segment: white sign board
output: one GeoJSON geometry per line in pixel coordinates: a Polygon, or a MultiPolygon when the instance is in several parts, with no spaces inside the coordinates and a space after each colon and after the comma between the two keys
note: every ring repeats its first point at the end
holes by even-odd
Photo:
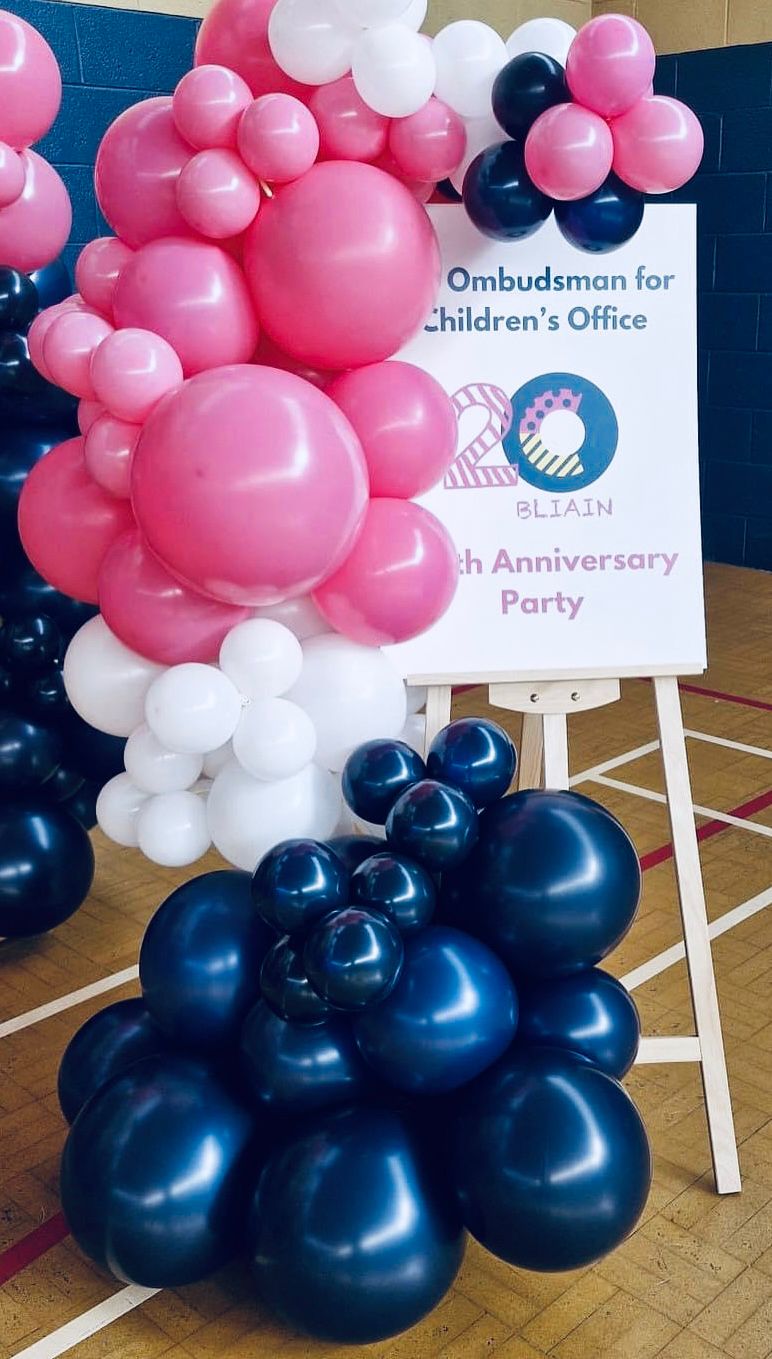
{"type": "Polygon", "coordinates": [[[390,650],[406,677],[423,683],[699,673],[705,666],[697,438],[695,214],[692,206],[647,206],[642,227],[629,244],[606,256],[580,252],[562,240],[553,220],[526,241],[504,245],[482,237],[457,205],[430,208],[442,244],[443,278],[437,305],[425,328],[399,355],[433,373],[452,398],[459,418],[459,454],[444,480],[421,500],[447,527],[458,549],[462,577],[449,612],[426,634],[390,650]]]}

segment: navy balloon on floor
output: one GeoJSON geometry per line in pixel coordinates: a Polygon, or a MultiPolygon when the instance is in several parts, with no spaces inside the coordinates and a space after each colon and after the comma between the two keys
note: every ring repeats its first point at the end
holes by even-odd
{"type": "Polygon", "coordinates": [[[42,933],[60,924],[75,912],[85,899],[91,887],[94,871],[94,853],[84,827],[64,807],[48,805],[36,797],[0,805],[0,936],[23,937],[42,933]]]}
{"type": "Polygon", "coordinates": [[[559,978],[525,980],[517,986],[520,1003],[519,1038],[534,1045],[565,1048],[585,1057],[601,1070],[618,1079],[625,1075],[635,1061],[640,1039],[640,1021],[634,1001],[620,981],[600,969],[594,968],[559,978]]]}
{"type": "Polygon", "coordinates": [[[296,1114],[354,1101],[368,1093],[370,1086],[370,1075],[354,1041],[349,1024],[342,1017],[314,1026],[285,1023],[262,999],[248,1015],[241,1037],[241,1057],[245,1083],[256,1105],[277,1114],[296,1114]]]}
{"type": "Polygon", "coordinates": [[[72,1123],[88,1100],[108,1083],[110,1079],[146,1057],[157,1056],[169,1051],[169,1043],[155,1024],[141,998],[129,998],[109,1005],[89,1018],[76,1032],[64,1051],[59,1068],[57,1089],[60,1106],[68,1123],[72,1123]]]}

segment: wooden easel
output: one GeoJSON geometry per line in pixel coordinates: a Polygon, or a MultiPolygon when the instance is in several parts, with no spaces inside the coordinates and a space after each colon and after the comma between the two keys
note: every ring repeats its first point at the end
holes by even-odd
{"type": "MultiPolygon", "coordinates": [[[[638,1061],[642,1063],[698,1062],[700,1066],[717,1193],[740,1192],[741,1180],[710,942],[677,677],[670,675],[653,678],[656,706],[687,965],[696,1030],[694,1036],[642,1038],[638,1061]]],[[[620,699],[619,679],[594,678],[581,680],[491,682],[488,687],[490,705],[523,714],[518,788],[569,788],[567,718],[570,713],[591,710],[620,699]]],[[[436,683],[428,685],[426,746],[450,719],[452,689],[448,683],[436,683]]]]}

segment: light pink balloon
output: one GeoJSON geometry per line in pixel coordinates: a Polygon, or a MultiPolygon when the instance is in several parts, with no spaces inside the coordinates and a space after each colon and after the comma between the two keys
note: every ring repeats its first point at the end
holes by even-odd
{"type": "Polygon", "coordinates": [[[96,399],[91,373],[91,358],[101,342],[113,333],[111,325],[102,317],[93,312],[77,310],[69,310],[59,315],[48,330],[43,343],[43,360],[53,382],[79,398],[91,401],[96,399]]]}
{"type": "Polygon", "coordinates": [[[286,76],[273,59],[267,36],[268,20],[276,0],[219,0],[206,15],[199,30],[194,59],[196,67],[206,64],[220,64],[235,72],[245,80],[255,98],[269,92],[280,91],[292,94],[297,97],[308,96],[310,90],[286,76]]]}
{"type": "Polygon", "coordinates": [[[109,413],[104,413],[91,425],[85,437],[84,452],[85,465],[89,473],[101,487],[115,497],[126,499],[130,498],[130,465],[132,455],[142,426],[117,419],[109,413]]]}
{"type": "Polygon", "coordinates": [[[53,261],[61,252],[68,240],[72,219],[70,200],[63,182],[55,169],[32,150],[24,150],[20,157],[24,165],[25,181],[22,193],[16,200],[0,212],[0,258],[4,264],[24,272],[31,272],[53,261]]]}
{"type": "Polygon", "coordinates": [[[320,136],[319,160],[347,160],[372,162],[386,150],[390,119],[369,108],[361,98],[350,75],[321,86],[314,91],[309,101],[309,107],[316,120],[320,136]]]}
{"type": "Polygon", "coordinates": [[[643,192],[657,194],[671,192],[686,183],[698,169],[704,151],[704,136],[701,124],[691,109],[678,100],[663,95],[644,98],[611,124],[614,147],[613,170],[630,186],[643,192]]]}
{"type": "Polygon", "coordinates": [[[226,364],[247,362],[255,352],[259,333],[255,313],[241,267],[221,248],[211,243],[173,238],[152,242],[138,251],[122,272],[115,291],[114,310],[117,325],[151,330],[165,338],[178,354],[186,376],[226,364]]]}
{"type": "Polygon", "coordinates": [[[421,182],[436,182],[449,177],[460,165],[465,153],[467,140],[465,125],[457,113],[441,100],[433,97],[417,112],[407,117],[392,120],[389,135],[389,148],[402,172],[411,179],[421,182]]]}
{"type": "Polygon", "coordinates": [[[653,79],[656,60],[654,45],[646,29],[634,19],[622,14],[604,14],[591,20],[581,28],[570,47],[566,65],[567,83],[575,100],[580,104],[606,117],[615,117],[631,107],[647,90],[653,79]]]}
{"type": "Polygon", "coordinates": [[[216,659],[223,640],[232,627],[251,616],[251,611],[217,602],[186,587],[169,574],[148,549],[138,531],[134,529],[117,539],[104,558],[99,575],[99,603],[101,612],[109,628],[130,649],[160,664],[175,665],[187,662],[209,662],[216,659]]]}
{"type": "Polygon", "coordinates": [[[48,381],[53,381],[43,355],[43,346],[49,330],[58,317],[68,311],[89,310],[78,294],[42,310],[33,321],[28,332],[27,341],[29,356],[36,370],[48,381]]]}
{"type": "Polygon", "coordinates": [[[314,116],[301,101],[287,94],[266,94],[253,102],[243,114],[238,131],[238,149],[244,161],[259,178],[269,182],[284,183],[294,180],[305,173],[315,162],[319,148],[319,132],[314,116]]]}
{"type": "Polygon", "coordinates": [[[99,237],[86,244],[81,251],[75,266],[75,278],[76,284],[85,302],[106,317],[112,320],[112,304],[115,287],[121,270],[135,252],[117,237],[99,237]]]}
{"type": "Polygon", "coordinates": [[[19,154],[5,143],[0,142],[0,208],[4,208],[15,202],[20,196],[23,191],[25,182],[25,169],[24,162],[19,154]]]}
{"type": "Polygon", "coordinates": [[[292,595],[306,593],[347,556],[359,530],[367,499],[367,470],[360,444],[348,421],[329,398],[303,380],[280,370],[252,365],[237,365],[198,375],[160,405],[145,424],[132,462],[132,499],[138,522],[152,551],[183,582],[224,602],[252,606],[274,603],[292,595]]]}
{"type": "Polygon", "coordinates": [[[193,147],[199,150],[211,148],[235,148],[239,121],[243,112],[252,101],[252,93],[245,81],[234,71],[220,65],[200,65],[185,74],[178,84],[173,96],[173,114],[176,127],[182,137],[193,147]]]}
{"type": "Polygon", "coordinates": [[[313,593],[314,602],[333,628],[363,645],[380,646],[404,641],[427,630],[447,611],[455,593],[459,571],[457,551],[446,529],[431,513],[413,502],[399,499],[375,499],[370,502],[360,536],[342,567],[313,593]]]}
{"type": "Polygon", "coordinates": [[[446,392],[430,374],[412,364],[393,360],[352,370],[337,377],[326,388],[327,394],[346,415],[361,441],[368,466],[372,496],[408,499],[423,494],[441,478],[456,453],[458,429],[454,408],[446,392]]]}
{"type": "Polygon", "coordinates": [[[177,182],[177,200],[179,208],[189,225],[206,237],[219,240],[241,234],[254,219],[260,205],[260,189],[255,179],[236,152],[226,149],[212,149],[199,152],[184,168],[177,182]]]}
{"type": "Polygon", "coordinates": [[[85,400],[81,399],[78,404],[77,416],[78,425],[81,435],[86,436],[93,425],[105,412],[104,406],[99,401],[85,400]]]}
{"type": "Polygon", "coordinates": [[[96,195],[100,209],[114,231],[128,246],[137,247],[157,238],[168,236],[190,236],[192,232],[179,211],[176,201],[176,182],[182,168],[194,153],[177,131],[173,118],[171,96],[161,96],[145,100],[132,106],[119,115],[107,130],[98,148],[94,173],[96,195]]]}
{"type": "Polygon", "coordinates": [[[141,424],[163,397],[181,385],[184,376],[180,359],[170,344],[159,335],[146,329],[124,328],[115,331],[95,353],[91,367],[91,377],[96,395],[114,418],[131,423],[141,424]]]}
{"type": "Polygon", "coordinates": [[[62,84],[58,64],[50,46],[38,31],[23,19],[6,10],[0,10],[0,138],[16,150],[27,147],[45,135],[53,124],[60,107],[62,84]]]}
{"type": "Polygon", "coordinates": [[[594,192],[606,179],[611,169],[613,154],[613,142],[608,125],[599,115],[573,102],[554,106],[542,113],[532,126],[525,141],[525,160],[528,173],[537,188],[554,199],[568,201],[584,197],[594,192]]]}

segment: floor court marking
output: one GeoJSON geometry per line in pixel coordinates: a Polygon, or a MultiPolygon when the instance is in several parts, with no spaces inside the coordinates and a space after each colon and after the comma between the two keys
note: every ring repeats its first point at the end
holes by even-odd
{"type": "Polygon", "coordinates": [[[679,681],[679,689],[683,692],[690,693],[744,706],[772,712],[772,703],[762,700],[748,698],[679,681]]]}
{"type": "Polygon", "coordinates": [[[569,786],[572,787],[582,782],[590,780],[600,775],[659,750],[659,741],[655,740],[620,755],[611,758],[586,770],[580,772],[569,778],[569,786]]]}
{"type": "Polygon", "coordinates": [[[140,974],[136,965],[113,974],[6,1021],[0,1023],[0,1039],[31,1026],[97,996],[137,979],[140,974]]]}
{"type": "MultiPolygon", "coordinates": [[[[698,839],[704,839],[718,832],[712,827],[722,825],[731,826],[770,838],[772,838],[772,827],[749,820],[748,817],[772,804],[772,791],[771,789],[731,812],[725,813],[693,803],[693,809],[696,814],[709,818],[710,833],[707,826],[698,827],[698,839]]],[[[664,805],[668,802],[666,795],[658,792],[602,775],[596,775],[589,781],[664,805]]]]}
{"type": "Polygon", "coordinates": [[[688,729],[684,729],[685,737],[729,748],[751,755],[772,760],[772,750],[762,748],[735,741],[730,739],[688,729]]]}
{"type": "Polygon", "coordinates": [[[69,1232],[62,1213],[57,1212],[29,1232],[23,1237],[0,1253],[0,1285],[4,1284],[50,1249],[68,1236],[69,1232]]]}
{"type": "Polygon", "coordinates": [[[129,1285],[51,1333],[16,1353],[12,1359],[55,1359],[89,1337],[95,1334],[157,1294],[161,1290],[143,1288],[136,1285],[129,1285]]]}
{"type": "MultiPolygon", "coordinates": [[[[619,978],[628,990],[633,990],[685,958],[685,944],[681,941],[619,978]]],[[[709,924],[708,934],[711,939],[715,939],[762,910],[772,903],[772,886],[759,893],[754,897],[723,914],[709,924]]]]}

